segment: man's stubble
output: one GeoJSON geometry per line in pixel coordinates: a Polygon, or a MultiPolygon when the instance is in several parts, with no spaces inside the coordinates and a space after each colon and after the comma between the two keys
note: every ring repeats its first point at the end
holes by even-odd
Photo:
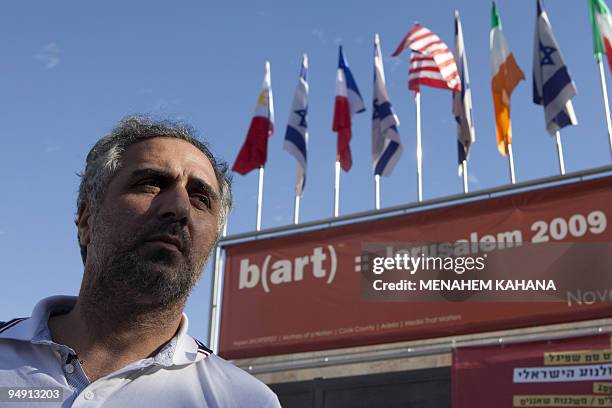
{"type": "Polygon", "coordinates": [[[92,238],[86,266],[86,271],[80,295],[88,311],[106,319],[113,318],[115,324],[135,324],[149,320],[183,307],[189,294],[197,283],[203,271],[206,259],[195,260],[191,239],[184,226],[177,221],[170,222],[152,221],[144,225],[135,233],[128,236],[122,236],[108,226],[113,225],[112,216],[105,215],[102,209],[94,219],[91,231],[92,238]],[[181,252],[173,251],[162,246],[156,247],[146,243],[147,238],[160,234],[170,234],[181,240],[182,246],[181,252]]]}

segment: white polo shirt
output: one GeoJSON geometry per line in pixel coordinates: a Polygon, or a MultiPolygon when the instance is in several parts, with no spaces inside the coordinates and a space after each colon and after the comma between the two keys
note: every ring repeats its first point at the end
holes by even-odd
{"type": "Polygon", "coordinates": [[[201,343],[187,334],[188,320],[184,313],[178,333],[157,355],[133,363],[91,383],[87,379],[74,351],[70,347],[52,342],[48,326],[48,319],[51,314],[64,313],[73,308],[77,297],[55,296],[40,301],[29,318],[15,319],[0,325],[0,406],[73,407],[261,407],[269,408],[280,407],[277,397],[268,387],[251,375],[215,355],[201,343]],[[61,393],[60,402],[49,400],[61,393]],[[22,401],[8,405],[8,401],[22,401]]]}

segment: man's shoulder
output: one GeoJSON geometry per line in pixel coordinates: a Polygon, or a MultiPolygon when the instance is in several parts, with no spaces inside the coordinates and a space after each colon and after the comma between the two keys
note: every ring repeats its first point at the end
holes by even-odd
{"type": "Polygon", "coordinates": [[[230,362],[215,354],[210,354],[207,358],[200,361],[199,363],[202,364],[209,365],[211,369],[223,374],[228,380],[232,379],[244,381],[250,384],[260,384],[266,386],[261,381],[247,372],[230,362]]]}
{"type": "Polygon", "coordinates": [[[0,384],[6,384],[7,378],[11,379],[10,382],[17,381],[14,377],[16,367],[32,366],[41,362],[41,355],[35,352],[30,341],[30,332],[28,323],[30,318],[15,318],[0,323],[0,384]]]}
{"type": "Polygon", "coordinates": [[[276,396],[269,387],[252,375],[228,361],[218,356],[196,339],[194,339],[199,346],[209,354],[205,357],[196,363],[197,369],[200,373],[204,374],[211,388],[221,395],[230,399],[238,406],[245,404],[252,406],[271,407],[281,407],[276,396]]]}

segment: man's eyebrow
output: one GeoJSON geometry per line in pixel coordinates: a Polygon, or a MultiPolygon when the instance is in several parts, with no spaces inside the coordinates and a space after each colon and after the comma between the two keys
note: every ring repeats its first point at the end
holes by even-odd
{"type": "Polygon", "coordinates": [[[131,178],[148,177],[155,177],[167,179],[169,178],[173,178],[172,174],[166,170],[150,168],[143,168],[134,170],[131,174],[131,178]]]}
{"type": "Polygon", "coordinates": [[[198,178],[193,178],[190,182],[191,185],[201,192],[205,193],[212,201],[217,202],[219,201],[219,195],[212,186],[208,183],[198,178]]]}
{"type": "MultiPolygon", "coordinates": [[[[159,178],[165,180],[172,180],[174,177],[172,173],[166,170],[161,169],[149,168],[144,168],[142,169],[137,169],[132,172],[131,178],[152,177],[159,178]]],[[[217,202],[219,199],[219,195],[211,185],[203,180],[199,178],[193,177],[189,182],[190,186],[204,193],[210,197],[213,201],[217,202]]]]}

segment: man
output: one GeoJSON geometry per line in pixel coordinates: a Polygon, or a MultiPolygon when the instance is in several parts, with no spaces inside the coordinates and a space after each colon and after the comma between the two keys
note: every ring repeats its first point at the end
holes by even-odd
{"type": "Polygon", "coordinates": [[[0,387],[10,387],[0,392],[0,401],[30,401],[34,406],[91,407],[279,407],[278,399],[265,385],[238,368],[216,356],[200,342],[187,335],[188,319],[182,312],[189,294],[198,281],[231,207],[231,181],[225,164],[217,161],[207,147],[196,139],[189,128],[168,122],[154,122],[146,118],[132,117],[124,120],[108,135],[99,140],[88,154],[78,194],[76,223],[84,268],[83,279],[78,297],[56,296],[39,301],[30,318],[12,320],[0,326],[0,387]],[[18,387],[35,387],[32,392],[16,394],[18,387]]]}

